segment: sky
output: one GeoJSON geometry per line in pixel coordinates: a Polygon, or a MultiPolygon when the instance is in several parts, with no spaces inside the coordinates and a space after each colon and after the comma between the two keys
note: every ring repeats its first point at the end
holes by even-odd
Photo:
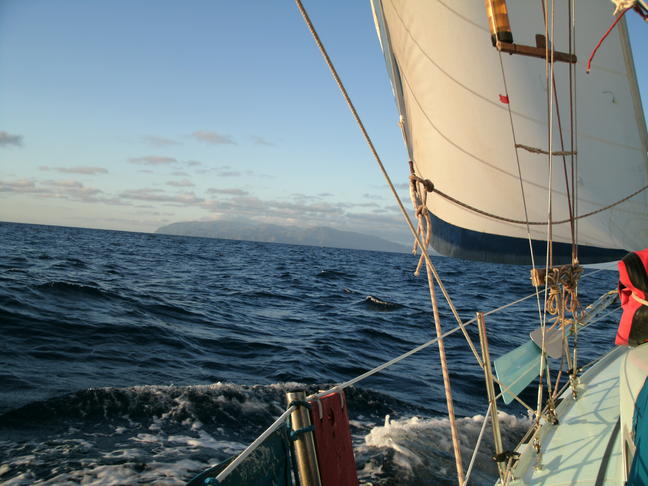
{"type": "MultiPolygon", "coordinates": [[[[371,234],[399,242],[410,242],[407,230],[371,154],[292,1],[156,0],[110,0],[0,0],[0,221],[6,221],[149,232],[169,223],[194,220],[239,219],[305,226],[321,225],[371,234]]],[[[390,174],[406,198],[407,155],[397,123],[398,116],[376,33],[368,0],[303,0],[390,174]]],[[[634,52],[644,103],[648,85],[648,53],[635,48],[634,52]]],[[[648,28],[634,14],[629,16],[632,45],[648,45],[648,28]]]]}

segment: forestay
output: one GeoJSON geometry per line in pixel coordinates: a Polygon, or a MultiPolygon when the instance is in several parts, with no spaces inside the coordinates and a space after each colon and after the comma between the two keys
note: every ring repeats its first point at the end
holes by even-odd
{"type": "MultiPolygon", "coordinates": [[[[508,111],[511,107],[516,143],[548,151],[548,102],[545,60],[502,53],[503,73],[498,52],[491,43],[483,0],[452,2],[445,0],[372,0],[375,20],[401,116],[404,137],[418,176],[431,180],[439,190],[468,205],[498,216],[525,221],[525,214],[512,129],[508,111]],[[507,81],[510,106],[500,100],[500,95],[505,95],[504,75],[507,81]]],[[[577,152],[576,215],[582,215],[618,201],[648,184],[648,140],[625,22],[621,22],[597,55],[589,76],[583,68],[591,50],[612,20],[613,4],[604,1],[576,0],[575,5],[575,52],[579,58],[575,70],[575,144],[571,148],[569,63],[555,63],[556,94],[562,121],[562,145],[554,108],[552,151],[577,152]]],[[[500,221],[465,208],[434,193],[426,200],[433,215],[433,247],[445,255],[491,261],[528,262],[529,246],[526,225],[500,221]]],[[[611,209],[577,220],[580,261],[587,262],[617,259],[627,251],[643,248],[648,240],[648,191],[644,191],[611,209]]],[[[517,148],[529,221],[548,221],[548,156],[517,148]]],[[[535,46],[535,34],[546,33],[541,1],[526,0],[508,3],[514,42],[535,46]]],[[[553,156],[552,221],[570,219],[562,156],[553,156]]],[[[569,2],[557,2],[555,9],[555,50],[569,51],[569,2]]],[[[569,222],[553,226],[555,264],[568,259],[572,240],[569,222]]],[[[535,254],[544,255],[547,229],[543,224],[529,227],[535,254]]],[[[566,157],[567,178],[571,180],[570,157],[566,157]]]]}

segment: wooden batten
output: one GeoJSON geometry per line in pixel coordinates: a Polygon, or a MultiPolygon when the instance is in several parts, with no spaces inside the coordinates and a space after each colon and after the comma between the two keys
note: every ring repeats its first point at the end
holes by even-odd
{"type": "MultiPolygon", "coordinates": [[[[502,42],[497,42],[496,47],[499,51],[511,54],[515,54],[539,58],[546,59],[548,52],[550,63],[552,60],[552,54],[551,50],[547,51],[546,46],[546,40],[544,35],[538,34],[536,36],[536,46],[530,46],[512,43],[502,42]]],[[[553,60],[556,62],[577,63],[577,55],[558,51],[553,51],[553,60]]]]}

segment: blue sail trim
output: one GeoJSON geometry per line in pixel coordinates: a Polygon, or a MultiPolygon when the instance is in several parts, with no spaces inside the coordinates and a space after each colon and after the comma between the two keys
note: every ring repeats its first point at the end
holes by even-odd
{"type": "MultiPolygon", "coordinates": [[[[430,213],[432,224],[432,234],[431,244],[434,249],[443,255],[458,258],[499,263],[531,265],[531,259],[528,239],[497,235],[465,229],[447,222],[430,213]]],[[[579,261],[584,264],[606,262],[619,260],[627,254],[627,250],[602,248],[593,246],[579,245],[578,250],[579,261]]],[[[571,262],[571,244],[553,242],[553,265],[567,264],[571,262]]],[[[546,256],[546,241],[532,240],[534,253],[536,261],[544,264],[546,256]]]]}

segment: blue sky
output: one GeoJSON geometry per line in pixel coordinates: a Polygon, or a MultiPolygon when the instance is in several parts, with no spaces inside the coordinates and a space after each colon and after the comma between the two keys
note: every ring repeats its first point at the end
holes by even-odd
{"type": "MultiPolygon", "coordinates": [[[[397,241],[408,241],[407,232],[375,164],[292,1],[174,1],[0,0],[0,220],[151,232],[161,225],[177,221],[220,218],[242,218],[286,224],[323,225],[375,234],[397,241]]],[[[304,1],[392,177],[402,186],[407,177],[407,157],[397,125],[398,118],[367,0],[304,1]]],[[[648,45],[648,26],[633,18],[630,26],[634,45],[648,45]]],[[[634,49],[641,87],[648,81],[647,52],[634,49]]]]}

